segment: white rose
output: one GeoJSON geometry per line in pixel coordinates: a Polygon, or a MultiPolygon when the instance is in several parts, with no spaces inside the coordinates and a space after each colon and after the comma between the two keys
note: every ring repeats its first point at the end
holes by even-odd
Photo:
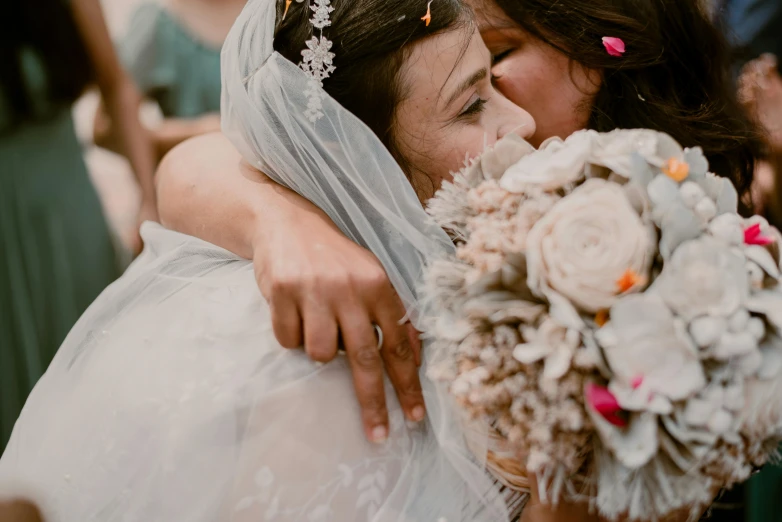
{"type": "Polygon", "coordinates": [[[545,192],[554,191],[575,183],[583,179],[587,161],[591,156],[593,145],[599,135],[592,131],[574,133],[564,142],[558,138],[553,138],[545,141],[537,152],[525,156],[514,165],[508,168],[500,181],[501,187],[510,192],[536,195],[545,192]]]}
{"type": "Polygon", "coordinates": [[[642,287],[649,272],[655,249],[655,234],[633,207],[621,186],[601,179],[590,179],[556,204],[531,230],[527,239],[528,285],[532,291],[544,296],[548,287],[569,299],[583,311],[592,313],[611,307],[620,295],[642,287]],[[621,288],[620,281],[630,273],[638,277],[637,283],[629,288],[621,288]]]}
{"type": "Polygon", "coordinates": [[[680,316],[688,321],[701,316],[711,316],[727,318],[737,311],[747,301],[749,290],[749,282],[744,259],[719,240],[709,236],[704,236],[698,239],[687,241],[677,248],[665,265],[655,285],[665,302],[680,316]]]}

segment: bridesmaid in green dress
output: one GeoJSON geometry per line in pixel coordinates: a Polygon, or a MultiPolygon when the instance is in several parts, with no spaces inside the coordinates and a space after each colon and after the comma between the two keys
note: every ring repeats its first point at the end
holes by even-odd
{"type": "MultiPolygon", "coordinates": [[[[142,4],[134,14],[125,38],[121,43],[120,50],[124,65],[146,97],[160,107],[165,120],[149,130],[159,159],[176,145],[191,137],[220,130],[220,95],[221,91],[220,54],[222,44],[236,18],[244,6],[247,0],[165,0],[165,2],[152,1],[142,4]]],[[[96,119],[95,142],[102,146],[116,150],[112,126],[104,111],[100,110],[96,119]]]]}
{"type": "Polygon", "coordinates": [[[122,70],[105,25],[99,0],[17,0],[3,3],[0,19],[0,454],[29,393],[46,368],[70,329],[90,303],[119,273],[112,242],[96,191],[90,183],[71,117],[71,105],[92,82],[97,83],[119,130],[118,134],[141,184],[143,202],[139,219],[157,219],[153,180],[154,157],[152,147],[137,118],[140,97],[128,76],[122,70]]]}

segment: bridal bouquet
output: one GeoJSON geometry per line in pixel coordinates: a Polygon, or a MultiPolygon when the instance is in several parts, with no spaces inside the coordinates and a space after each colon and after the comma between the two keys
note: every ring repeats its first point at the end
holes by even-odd
{"type": "Polygon", "coordinates": [[[465,418],[491,431],[488,465],[508,486],[525,486],[525,476],[535,475],[543,500],[587,500],[607,518],[656,519],[688,506],[696,512],[711,503],[717,490],[741,482],[773,456],[782,436],[782,303],[780,233],[760,217],[742,218],[737,212],[738,194],[730,182],[712,174],[700,148],[682,149],[670,136],[647,130],[620,130],[605,134],[584,130],[565,140],[549,140],[537,151],[511,135],[462,170],[432,200],[429,211],[457,242],[457,256],[431,264],[424,289],[434,318],[428,329],[436,356],[430,370],[434,378],[446,382],[465,418]]]}

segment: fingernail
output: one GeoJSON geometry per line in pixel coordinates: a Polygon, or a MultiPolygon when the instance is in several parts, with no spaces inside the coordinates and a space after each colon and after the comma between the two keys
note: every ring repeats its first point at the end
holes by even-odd
{"type": "Polygon", "coordinates": [[[371,434],[372,442],[377,443],[382,443],[386,441],[388,436],[388,429],[384,426],[377,426],[372,430],[371,434]]]}
{"type": "Polygon", "coordinates": [[[419,422],[423,420],[425,416],[425,411],[424,407],[419,405],[419,406],[414,407],[411,412],[411,417],[413,421],[419,422]]]}

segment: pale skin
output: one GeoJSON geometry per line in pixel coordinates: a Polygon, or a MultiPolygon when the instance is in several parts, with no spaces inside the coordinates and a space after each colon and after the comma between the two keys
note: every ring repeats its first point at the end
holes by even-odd
{"type": "MultiPolygon", "coordinates": [[[[408,325],[397,325],[404,312],[380,264],[372,254],[346,239],[321,211],[302,198],[272,182],[245,162],[222,134],[211,134],[183,143],[164,159],[159,171],[159,191],[161,218],[165,226],[208,240],[254,261],[257,281],[272,310],[275,334],[282,345],[291,349],[303,346],[314,360],[326,362],[336,357],[339,331],[351,364],[367,437],[380,443],[385,439],[387,418],[382,382],[384,368],[395,387],[400,403],[410,420],[421,420],[424,409],[416,363],[420,344],[408,325]],[[371,323],[373,319],[383,328],[386,342],[378,355],[371,323]]],[[[601,80],[598,72],[575,68],[575,75],[567,58],[523,32],[490,6],[479,5],[478,24],[492,54],[505,53],[492,67],[496,87],[515,104],[535,108],[543,122],[514,129],[531,142],[536,144],[551,136],[566,136],[586,126],[591,98],[601,80]],[[547,106],[557,115],[547,121],[547,106]]],[[[523,517],[523,522],[598,521],[583,505],[562,505],[555,509],[540,502],[533,483],[533,498],[523,517]]],[[[483,135],[477,148],[464,148],[450,160],[419,166],[421,171],[439,165],[450,167],[439,172],[427,172],[429,179],[446,179],[452,162],[458,167],[465,155],[464,151],[481,152],[483,135]]],[[[425,97],[406,101],[413,115],[428,104],[425,97]]],[[[400,124],[404,124],[405,104],[399,107],[400,124]]],[[[427,146],[438,145],[429,131],[427,146]]],[[[686,520],[686,516],[675,516],[671,521],[686,520]]],[[[514,132],[509,121],[504,132],[514,132]]],[[[438,130],[435,119],[431,132],[438,130]]],[[[443,158],[450,155],[444,147],[443,158]]]]}
{"type": "Polygon", "coordinates": [[[155,157],[151,144],[138,119],[138,111],[140,97],[134,85],[121,66],[104,20],[100,0],[72,0],[70,4],[73,11],[75,21],[84,41],[89,58],[96,73],[96,80],[108,114],[116,124],[116,134],[118,143],[130,162],[141,190],[142,198],[142,205],[139,212],[139,221],[157,220],[157,200],[154,182],[155,157]]]}
{"type": "MultiPolygon", "coordinates": [[[[245,5],[246,0],[167,0],[165,6],[171,15],[196,38],[204,44],[215,49],[220,48],[235,20],[245,5]]],[[[154,126],[145,128],[154,146],[156,163],[176,145],[188,139],[200,135],[220,131],[220,116],[216,113],[209,113],[196,118],[166,118],[154,126]]],[[[101,104],[96,114],[94,126],[94,139],[96,144],[115,152],[122,153],[113,119],[107,113],[105,105],[101,104]]]]}
{"type": "MultiPolygon", "coordinates": [[[[357,353],[375,341],[366,317],[389,317],[381,324],[388,349],[383,349],[383,357],[354,357],[353,373],[368,438],[375,440],[373,433],[381,434],[387,426],[386,400],[382,383],[384,370],[389,376],[404,410],[411,420],[421,419],[424,408],[415,356],[421,345],[408,325],[397,325],[403,309],[379,262],[372,254],[346,239],[322,213],[306,200],[266,180],[263,175],[245,165],[223,138],[217,134],[188,142],[173,151],[161,164],[158,175],[161,219],[166,226],[202,238],[254,260],[258,284],[271,305],[276,337],[285,348],[305,348],[314,361],[327,362],[336,357],[338,346],[332,325],[338,325],[347,354],[357,353]],[[206,159],[204,151],[214,149],[206,159]],[[354,344],[344,338],[361,340],[354,344]]],[[[531,107],[537,125],[529,139],[534,145],[551,136],[565,137],[587,125],[587,108],[600,80],[599,73],[572,66],[568,58],[523,32],[493,4],[475,0],[478,28],[495,60],[492,71],[497,89],[518,106],[531,107]]]]}

